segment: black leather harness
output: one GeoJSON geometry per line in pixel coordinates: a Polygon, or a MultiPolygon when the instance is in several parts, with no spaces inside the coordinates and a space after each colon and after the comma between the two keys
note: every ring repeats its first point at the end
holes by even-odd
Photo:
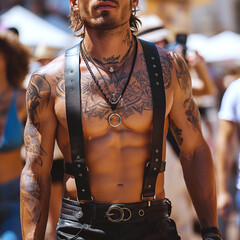
{"type": "MultiPolygon", "coordinates": [[[[76,183],[78,198],[78,200],[93,200],[90,189],[88,169],[86,162],[84,146],[84,138],[82,125],[81,108],[81,76],[79,64],[80,63],[79,48],[79,44],[67,50],[65,54],[65,83],[66,105],[66,110],[71,150],[72,164],[65,162],[65,173],[74,175],[76,183]]],[[[143,183],[142,194],[141,198],[150,197],[155,197],[155,187],[158,174],[165,171],[165,161],[162,161],[163,138],[164,132],[164,126],[166,103],[162,69],[158,52],[156,46],[152,43],[140,40],[143,48],[145,58],[150,81],[152,94],[153,110],[153,127],[152,142],[151,159],[146,163],[143,183]]]]}

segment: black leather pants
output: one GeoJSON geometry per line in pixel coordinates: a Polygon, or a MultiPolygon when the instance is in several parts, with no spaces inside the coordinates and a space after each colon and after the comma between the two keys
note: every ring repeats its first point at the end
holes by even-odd
{"type": "Polygon", "coordinates": [[[172,219],[169,218],[171,206],[169,201],[167,199],[151,201],[151,205],[147,202],[132,204],[119,204],[115,205],[99,204],[80,204],[75,201],[63,199],[63,203],[59,220],[57,227],[57,239],[60,240],[64,239],[81,240],[180,240],[177,231],[175,223],[172,219]]]}

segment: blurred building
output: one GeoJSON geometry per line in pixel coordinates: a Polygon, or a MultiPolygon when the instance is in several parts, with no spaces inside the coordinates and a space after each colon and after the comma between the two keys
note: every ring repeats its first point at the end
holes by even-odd
{"type": "Polygon", "coordinates": [[[214,0],[212,4],[201,8],[197,8],[193,9],[192,13],[192,17],[194,28],[193,27],[194,32],[200,32],[210,36],[223,31],[228,30],[236,32],[240,32],[239,24],[240,10],[240,0],[214,0]]]}

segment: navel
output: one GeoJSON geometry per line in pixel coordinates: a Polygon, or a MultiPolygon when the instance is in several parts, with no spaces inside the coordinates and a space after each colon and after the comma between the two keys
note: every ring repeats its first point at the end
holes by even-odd
{"type": "Polygon", "coordinates": [[[124,187],[124,184],[117,184],[117,187],[121,188],[124,187]]]}

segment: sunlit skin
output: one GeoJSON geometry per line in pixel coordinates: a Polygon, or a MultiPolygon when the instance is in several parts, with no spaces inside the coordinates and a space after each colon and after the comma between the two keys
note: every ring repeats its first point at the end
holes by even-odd
{"type": "MultiPolygon", "coordinates": [[[[94,81],[87,68],[82,58],[80,58],[81,82],[82,114],[86,159],[89,172],[91,192],[95,202],[102,203],[126,203],[142,201],[141,196],[144,167],[150,156],[152,128],[152,97],[148,74],[141,44],[137,40],[138,50],[135,65],[130,81],[122,98],[118,104],[115,112],[122,116],[122,124],[116,128],[111,127],[108,122],[108,117],[113,111],[94,81]]],[[[22,173],[21,184],[22,197],[21,202],[22,206],[21,219],[23,227],[23,235],[25,239],[43,238],[46,223],[49,200],[49,177],[52,161],[53,145],[56,138],[66,161],[71,163],[71,157],[65,105],[64,55],[55,60],[32,75],[27,94],[28,120],[25,132],[25,144],[27,151],[27,163],[22,173]]],[[[181,57],[158,47],[160,58],[162,65],[166,99],[166,109],[162,160],[165,160],[165,139],[169,123],[172,129],[181,149],[181,161],[186,182],[201,223],[203,227],[217,225],[216,213],[215,188],[212,161],[210,151],[202,135],[198,110],[192,98],[191,89],[191,82],[186,65],[181,57]]],[[[69,0],[74,11],[80,11],[81,18],[85,25],[84,43],[87,50],[96,61],[107,69],[111,67],[118,68],[122,62],[126,62],[125,66],[111,78],[110,73],[101,69],[101,75],[90,61],[89,64],[105,94],[110,98],[113,92],[119,96],[126,83],[133,60],[135,45],[128,20],[131,13],[131,8],[137,6],[138,0],[120,0],[108,1],[86,0],[77,1],[69,0]],[[129,49],[131,54],[128,59],[126,55],[129,49]]],[[[69,199],[77,200],[77,194],[73,176],[65,174],[64,185],[65,189],[64,196],[69,199]]],[[[158,175],[156,187],[156,198],[161,199],[165,197],[164,188],[164,173],[158,175]]]]}

